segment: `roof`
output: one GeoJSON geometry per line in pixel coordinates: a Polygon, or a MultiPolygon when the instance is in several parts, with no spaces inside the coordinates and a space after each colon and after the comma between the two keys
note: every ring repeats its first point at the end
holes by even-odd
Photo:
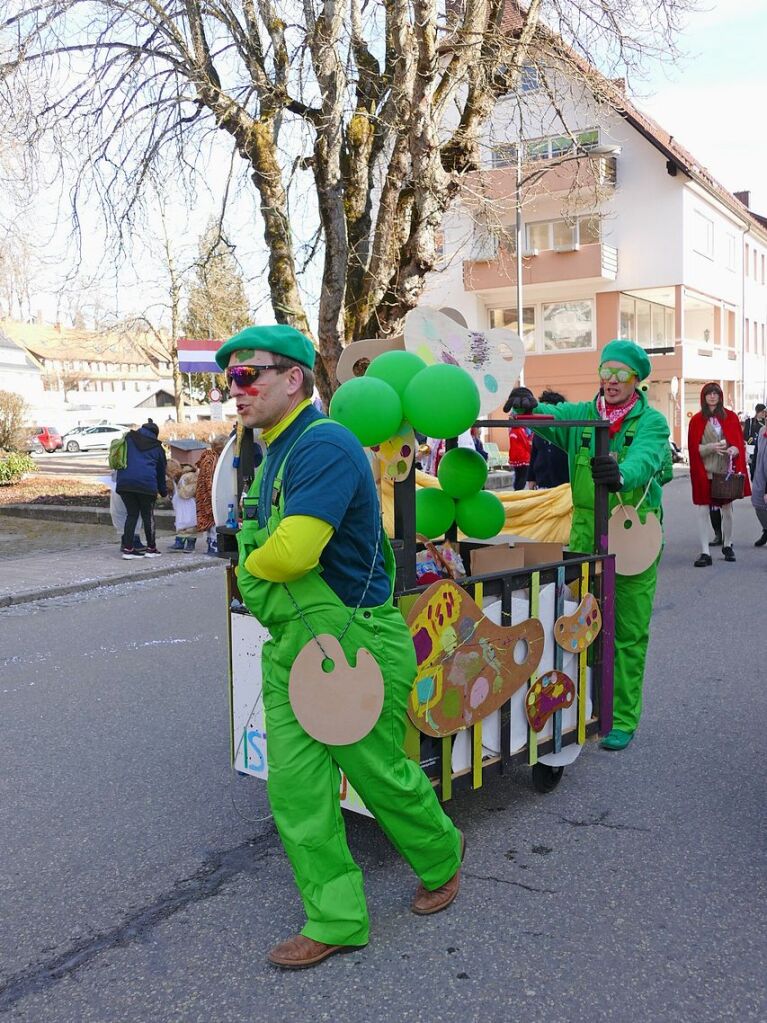
{"type": "Polygon", "coordinates": [[[185,451],[192,451],[204,449],[208,447],[208,445],[193,438],[181,438],[168,441],[169,446],[185,451]]]}
{"type": "MultiPolygon", "coordinates": [[[[697,182],[718,199],[737,216],[745,220],[767,241],[767,218],[753,212],[731,192],[679,142],[651,117],[639,109],[625,94],[624,81],[608,79],[552,30],[540,23],[536,28],[536,37],[550,45],[553,56],[571,63],[594,81],[594,90],[621,116],[686,175],[697,182]]],[[[519,35],[524,24],[524,8],[515,0],[507,0],[501,24],[502,29],[512,36],[519,35]]]]}
{"type": "Polygon", "coordinates": [[[10,337],[0,327],[0,365],[13,367],[14,369],[18,369],[20,365],[26,370],[32,370],[40,372],[42,368],[39,362],[26,350],[24,346],[19,344],[10,337]],[[18,356],[20,352],[23,359],[21,363],[16,362],[3,355],[3,349],[7,352],[13,352],[18,356]]]}
{"type": "Polygon", "coordinates": [[[2,320],[0,324],[0,329],[15,342],[40,359],[56,359],[64,361],[81,360],[118,364],[126,363],[152,366],[154,361],[170,361],[170,355],[162,351],[151,336],[136,333],[132,337],[126,334],[108,331],[95,331],[42,324],[2,320]]]}

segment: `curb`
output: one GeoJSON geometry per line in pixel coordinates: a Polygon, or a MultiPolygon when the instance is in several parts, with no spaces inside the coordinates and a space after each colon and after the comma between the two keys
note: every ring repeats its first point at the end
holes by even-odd
{"type": "MultiPolygon", "coordinates": [[[[105,579],[95,580],[66,584],[38,591],[0,596],[0,609],[66,595],[77,592],[83,592],[126,583],[158,578],[162,576],[209,569],[216,566],[212,563],[197,563],[189,565],[182,564],[149,570],[140,573],[126,574],[105,579]]],[[[228,559],[218,559],[224,562],[228,559]]]]}
{"type": "MultiPolygon", "coordinates": [[[[36,504],[9,504],[0,506],[0,515],[38,520],[113,526],[110,508],[88,506],[71,506],[36,504]]],[[[158,530],[171,532],[175,531],[174,511],[163,509],[154,512],[156,526],[158,530]]]]}

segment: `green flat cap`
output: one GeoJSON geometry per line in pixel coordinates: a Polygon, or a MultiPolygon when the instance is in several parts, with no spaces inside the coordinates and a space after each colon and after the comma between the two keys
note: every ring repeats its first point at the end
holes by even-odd
{"type": "Polygon", "coordinates": [[[644,349],[631,340],[623,339],[613,339],[605,346],[600,355],[600,366],[609,361],[620,362],[635,371],[640,381],[648,377],[651,372],[651,363],[644,349]]]}
{"type": "Polygon", "coordinates": [[[240,350],[253,349],[273,352],[291,359],[313,369],[316,353],[313,344],[303,333],[288,325],[275,324],[267,326],[252,326],[244,329],[229,339],[216,351],[215,358],[218,365],[223,371],[227,367],[232,353],[240,350]]]}

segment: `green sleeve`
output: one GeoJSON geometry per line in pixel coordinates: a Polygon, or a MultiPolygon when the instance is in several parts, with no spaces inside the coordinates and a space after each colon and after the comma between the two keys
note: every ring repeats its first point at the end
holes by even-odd
{"type": "Polygon", "coordinates": [[[622,490],[627,491],[646,486],[662,469],[667,456],[668,448],[669,428],[664,415],[649,407],[641,416],[632,442],[620,464],[623,481],[622,490]]]}

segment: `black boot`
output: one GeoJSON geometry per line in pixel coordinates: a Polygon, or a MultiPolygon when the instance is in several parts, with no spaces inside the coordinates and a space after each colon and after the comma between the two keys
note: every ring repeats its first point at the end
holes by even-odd
{"type": "Polygon", "coordinates": [[[762,532],[761,536],[754,544],[755,547],[761,547],[767,545],[767,528],[762,532]]]}
{"type": "Polygon", "coordinates": [[[723,542],[721,510],[718,508],[709,508],[709,514],[711,523],[715,536],[710,546],[722,546],[723,542]]]}

